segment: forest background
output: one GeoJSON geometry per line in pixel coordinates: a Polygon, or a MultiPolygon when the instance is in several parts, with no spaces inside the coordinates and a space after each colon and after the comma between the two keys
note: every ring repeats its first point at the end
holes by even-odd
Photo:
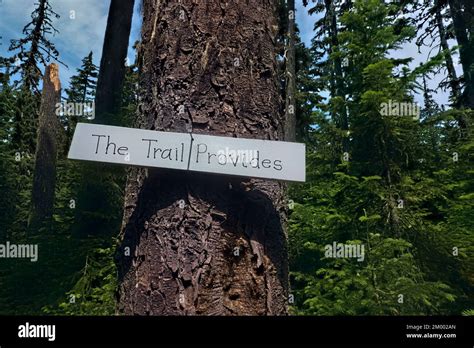
{"type": "MultiPolygon", "coordinates": [[[[384,1],[323,0],[296,3],[296,140],[307,145],[307,183],[289,186],[288,227],[290,273],[290,313],[305,315],[393,315],[474,314],[474,235],[472,220],[474,214],[473,149],[472,126],[474,103],[474,11],[468,0],[384,1]],[[325,257],[325,246],[335,243],[364,244],[367,254],[362,263],[354,259],[325,257]],[[419,119],[410,115],[381,116],[381,104],[390,102],[417,103],[422,107],[419,119]]],[[[110,1],[4,1],[0,3],[1,63],[0,110],[0,240],[40,244],[42,257],[38,261],[0,260],[0,314],[38,314],[105,315],[115,313],[117,280],[114,259],[123,211],[123,200],[126,172],[123,168],[101,177],[94,176],[90,165],[66,160],[65,155],[78,118],[62,116],[60,121],[65,133],[57,152],[54,208],[49,221],[38,221],[34,207],[34,181],[43,73],[48,62],[59,62],[63,102],[94,102],[110,1]],[[31,35],[38,24],[43,29],[39,36],[31,35]],[[39,16],[43,5],[46,17],[39,16]]],[[[113,124],[132,127],[137,106],[138,70],[136,52],[140,37],[140,4],[136,2],[126,58],[118,63],[124,66],[123,92],[113,124]]],[[[277,47],[282,97],[285,101],[288,4],[282,0],[279,4],[280,26],[277,47]]]]}

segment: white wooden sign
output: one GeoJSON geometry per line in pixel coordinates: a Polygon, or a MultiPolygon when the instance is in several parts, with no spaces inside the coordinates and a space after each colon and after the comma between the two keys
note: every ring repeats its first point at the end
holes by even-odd
{"type": "Polygon", "coordinates": [[[156,167],[233,175],[240,176],[303,182],[305,181],[305,144],[287,142],[214,136],[189,133],[176,133],[82,123],[78,123],[75,130],[68,156],[71,159],[93,161],[150,167],[156,167]]]}

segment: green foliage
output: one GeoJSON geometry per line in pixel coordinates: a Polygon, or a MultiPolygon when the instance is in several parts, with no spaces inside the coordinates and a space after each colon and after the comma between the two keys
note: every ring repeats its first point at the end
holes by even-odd
{"type": "Polygon", "coordinates": [[[35,3],[35,8],[31,15],[31,21],[23,29],[24,38],[18,39],[13,39],[10,44],[9,51],[18,51],[11,60],[15,62],[15,66],[12,71],[13,74],[20,72],[22,77],[21,81],[22,87],[29,91],[31,88],[34,92],[38,92],[39,82],[42,76],[40,65],[46,66],[51,58],[57,60],[59,53],[56,49],[54,44],[45,36],[48,34],[54,34],[58,32],[52,24],[52,19],[60,17],[52,8],[48,0],[41,0],[35,3]]]}
{"type": "Polygon", "coordinates": [[[105,249],[96,249],[91,256],[87,256],[84,268],[79,272],[77,281],[72,290],[66,293],[66,299],[56,307],[44,307],[43,312],[47,314],[60,315],[113,315],[115,311],[115,294],[117,285],[116,272],[117,274],[113,256],[114,252],[112,247],[105,249]]]}
{"type": "Polygon", "coordinates": [[[402,239],[385,238],[378,234],[371,234],[366,241],[370,247],[367,252],[368,258],[365,263],[359,263],[355,260],[341,259],[334,259],[328,262],[326,267],[320,268],[313,274],[294,274],[297,280],[303,280],[306,285],[301,291],[301,296],[306,299],[302,304],[299,313],[317,315],[409,315],[440,314],[439,309],[445,304],[455,300],[448,286],[440,282],[425,282],[410,250],[411,244],[402,239]]]}
{"type": "MultiPolygon", "coordinates": [[[[39,253],[37,262],[19,259],[5,259],[0,261],[0,314],[91,314],[98,315],[113,314],[116,277],[113,255],[114,244],[112,236],[118,233],[117,223],[110,225],[108,234],[92,222],[88,231],[77,231],[74,227],[79,225],[77,218],[77,204],[83,171],[80,163],[65,159],[68,143],[59,151],[53,220],[51,225],[41,227],[36,234],[28,234],[27,224],[30,208],[37,121],[41,95],[34,89],[41,76],[39,65],[58,56],[52,45],[29,29],[25,33],[27,37],[12,43],[12,50],[18,48],[20,52],[17,57],[23,63],[14,65],[15,57],[0,60],[1,67],[0,82],[0,191],[0,237],[2,243],[37,244],[39,253]],[[45,49],[32,53],[33,60],[25,59],[33,39],[45,49]],[[78,292],[78,299],[76,304],[63,302],[66,293],[78,292]],[[9,77],[18,70],[22,80],[15,82],[9,77]]],[[[98,68],[92,63],[92,53],[83,59],[83,64],[67,89],[69,102],[93,102],[98,68]]],[[[122,200],[125,171],[115,171],[112,191],[100,192],[111,204],[111,209],[103,213],[109,221],[119,221],[122,214],[122,200]]],[[[47,1],[40,1],[32,17],[34,23],[39,23],[38,11],[43,11],[48,16],[54,14],[47,1]]],[[[127,100],[123,117],[130,120],[133,107],[127,100]]],[[[62,122],[71,137],[75,120],[62,122]]],[[[51,21],[47,17],[43,25],[47,33],[51,21]]],[[[134,85],[130,82],[129,99],[134,94],[134,85]]]]}
{"type": "MultiPolygon", "coordinates": [[[[409,68],[412,57],[392,58],[423,29],[413,24],[411,0],[388,5],[379,0],[335,0],[316,3],[310,12],[324,14],[317,21],[312,47],[308,48],[297,39],[296,52],[298,137],[307,144],[307,183],[290,186],[290,196],[295,203],[289,215],[288,231],[292,293],[296,301],[290,311],[302,315],[417,315],[474,314],[474,236],[472,224],[474,213],[473,125],[473,110],[456,108],[444,110],[437,105],[427,84],[429,76],[445,65],[446,57],[457,49],[440,51],[419,67],[409,68]],[[426,104],[419,118],[381,115],[381,104],[392,102],[412,103],[415,91],[421,90],[426,104]],[[329,257],[328,248],[338,243],[365,248],[362,257],[329,257]]],[[[62,151],[57,163],[57,182],[52,226],[43,226],[37,235],[26,235],[35,149],[37,111],[41,100],[34,89],[41,75],[38,67],[56,54],[53,46],[33,32],[31,22],[25,29],[25,38],[12,42],[12,49],[18,51],[19,69],[13,66],[14,59],[1,59],[0,96],[0,240],[39,244],[40,256],[37,263],[21,260],[0,260],[0,314],[114,315],[117,283],[114,250],[122,216],[125,170],[105,165],[87,164],[66,160],[62,151]],[[27,53],[34,39],[50,52],[42,58],[37,51],[29,61],[27,53]],[[23,79],[15,84],[10,78],[17,69],[23,79]]],[[[91,52],[82,62],[66,91],[68,102],[86,102],[94,100],[97,72],[91,52]]],[[[137,106],[138,68],[136,63],[127,67],[118,124],[132,127],[137,106]]],[[[287,25],[286,4],[279,0],[280,28],[277,43],[281,62],[287,25]]],[[[65,120],[64,125],[70,137],[76,120],[65,120]]],[[[48,15],[55,15],[45,0],[40,2],[48,15]]],[[[32,24],[38,23],[38,5],[32,17],[32,24]]]]}
{"type": "Polygon", "coordinates": [[[407,65],[411,59],[392,59],[389,50],[396,50],[415,37],[416,32],[409,19],[399,15],[406,9],[403,4],[388,5],[376,0],[340,2],[336,12],[325,4],[317,5],[310,11],[336,15],[337,33],[327,16],[320,20],[312,48],[314,69],[318,83],[311,86],[302,78],[298,82],[315,91],[319,87],[330,92],[329,101],[312,103],[314,125],[309,128],[307,144],[307,180],[305,184],[291,187],[290,194],[295,203],[289,219],[289,236],[291,283],[296,302],[292,309],[295,314],[328,315],[406,315],[459,314],[466,308],[472,308],[474,280],[473,273],[474,234],[472,229],[473,197],[472,135],[467,131],[472,128],[473,112],[465,109],[440,110],[430,96],[430,91],[425,87],[426,108],[416,117],[382,115],[382,103],[413,101],[413,91],[419,87],[417,81],[442,63],[439,55],[420,67],[410,71],[407,65]],[[325,258],[325,247],[334,243],[357,243],[365,246],[365,257],[361,263],[354,258],[325,258]],[[345,62],[338,71],[338,59],[345,62]],[[347,116],[347,126],[342,122],[347,116]]]}
{"type": "Polygon", "coordinates": [[[94,100],[95,93],[95,89],[97,84],[98,70],[97,66],[93,62],[93,56],[92,51],[84,58],[83,58],[81,67],[77,69],[77,74],[71,77],[70,86],[66,91],[68,96],[67,98],[68,102],[76,102],[81,103],[90,102],[94,100]]]}

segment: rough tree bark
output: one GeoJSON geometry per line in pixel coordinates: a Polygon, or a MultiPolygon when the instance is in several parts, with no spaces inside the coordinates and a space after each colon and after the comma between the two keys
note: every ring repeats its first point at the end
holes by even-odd
{"type": "Polygon", "coordinates": [[[296,93],[296,80],[295,57],[295,0],[288,0],[288,32],[286,54],[286,91],[285,114],[285,140],[294,142],[296,139],[296,103],[295,99],[296,93]]]}
{"type": "Polygon", "coordinates": [[[56,163],[61,126],[58,118],[55,113],[56,107],[56,103],[60,103],[60,85],[58,65],[54,64],[50,64],[46,68],[43,80],[43,86],[41,104],[39,115],[37,137],[37,142],[33,180],[32,197],[32,209],[29,224],[34,229],[39,223],[46,222],[51,219],[54,205],[54,196],[56,177],[56,163]]]}
{"type": "MultiPolygon", "coordinates": [[[[253,179],[249,180],[208,174],[139,168],[132,168],[129,174],[126,192],[121,246],[118,252],[119,280],[119,313],[144,315],[185,314],[224,315],[279,315],[287,313],[288,277],[286,238],[282,225],[283,207],[283,188],[280,183],[253,179]]],[[[223,1],[197,1],[189,0],[160,2],[144,0],[141,57],[140,101],[137,128],[278,140],[283,138],[282,116],[279,112],[281,102],[277,86],[275,51],[275,37],[277,33],[276,8],[273,0],[223,1]]]]}
{"type": "Polygon", "coordinates": [[[125,60],[127,53],[132,20],[133,14],[134,0],[112,0],[110,5],[103,47],[96,93],[96,119],[97,123],[108,124],[117,124],[115,116],[120,109],[123,84],[125,73],[125,60]]]}

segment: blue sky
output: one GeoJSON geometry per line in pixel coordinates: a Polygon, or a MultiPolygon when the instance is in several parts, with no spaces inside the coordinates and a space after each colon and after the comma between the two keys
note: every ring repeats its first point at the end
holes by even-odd
{"type": "MultiPolygon", "coordinates": [[[[95,64],[99,65],[110,0],[50,0],[53,9],[60,15],[60,19],[54,19],[53,23],[60,33],[50,39],[56,46],[60,53],[60,58],[69,68],[60,66],[60,73],[63,89],[67,87],[71,76],[75,74],[84,57],[92,50],[95,64]]],[[[30,19],[30,15],[34,8],[35,0],[0,0],[0,44],[0,55],[9,57],[8,47],[11,39],[17,39],[22,37],[21,31],[30,19]]],[[[302,40],[306,45],[310,45],[314,24],[316,17],[307,15],[307,11],[302,5],[302,1],[296,1],[297,6],[296,19],[299,27],[302,40]]],[[[428,50],[419,54],[415,45],[406,45],[402,51],[395,52],[392,56],[401,57],[415,57],[411,65],[412,69],[427,58],[428,50]]],[[[134,53],[131,47],[135,41],[139,39],[141,22],[138,6],[139,1],[136,1],[128,57],[130,61],[134,61],[134,53]]],[[[447,93],[439,92],[436,97],[437,103],[447,103],[447,93]]],[[[431,82],[431,86],[435,86],[443,76],[439,76],[431,82]]],[[[422,98],[417,95],[416,100],[422,104],[422,98]]],[[[459,73],[462,72],[458,65],[459,73]]]]}

